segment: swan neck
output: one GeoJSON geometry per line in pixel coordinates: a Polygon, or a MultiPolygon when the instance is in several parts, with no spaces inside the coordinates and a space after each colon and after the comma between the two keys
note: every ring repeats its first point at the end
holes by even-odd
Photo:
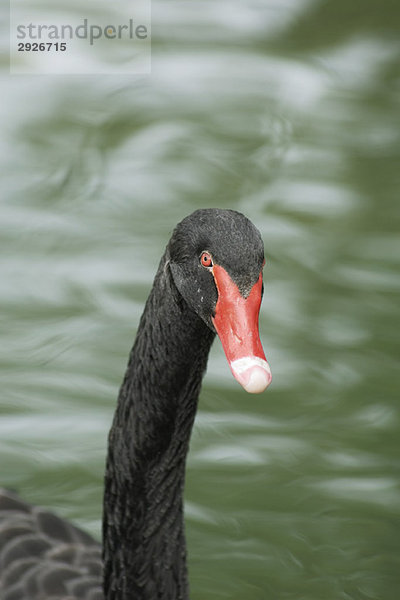
{"type": "Polygon", "coordinates": [[[162,260],[141,320],[120,393],[112,427],[110,431],[105,483],[103,530],[104,554],[104,591],[107,600],[187,600],[188,592],[183,514],[183,495],[186,457],[202,379],[206,366],[209,351],[214,335],[181,298],[175,288],[165,255],[162,260]]]}

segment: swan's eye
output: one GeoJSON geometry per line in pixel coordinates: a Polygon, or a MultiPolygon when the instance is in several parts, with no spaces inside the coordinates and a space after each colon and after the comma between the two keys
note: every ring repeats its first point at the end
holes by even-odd
{"type": "Polygon", "coordinates": [[[211,268],[213,265],[211,254],[205,251],[201,253],[200,261],[201,265],[206,268],[211,268]]]}

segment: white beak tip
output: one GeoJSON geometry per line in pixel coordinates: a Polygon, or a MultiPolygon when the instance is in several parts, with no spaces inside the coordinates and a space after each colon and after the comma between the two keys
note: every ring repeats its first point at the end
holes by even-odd
{"type": "Polygon", "coordinates": [[[234,361],[230,364],[233,375],[237,380],[248,393],[261,393],[270,385],[272,378],[271,370],[267,361],[255,356],[248,356],[234,361]]]}
{"type": "Polygon", "coordinates": [[[254,394],[263,392],[267,388],[271,381],[271,376],[269,376],[265,370],[260,367],[254,367],[250,370],[250,374],[247,383],[243,384],[243,388],[249,393],[254,393],[254,394]]]}

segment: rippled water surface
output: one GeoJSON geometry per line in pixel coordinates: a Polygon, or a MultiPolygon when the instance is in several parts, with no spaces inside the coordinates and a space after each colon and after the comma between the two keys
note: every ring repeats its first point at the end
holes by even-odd
{"type": "Polygon", "coordinates": [[[233,382],[218,340],[212,350],[188,461],[186,512],[192,598],[216,600],[398,600],[400,586],[398,305],[400,247],[398,213],[400,174],[399,3],[393,2],[323,0],[246,2],[153,2],[153,74],[149,77],[2,76],[1,144],[2,184],[1,221],[1,418],[0,423],[1,483],[19,490],[25,498],[50,507],[99,536],[106,437],[130,347],[161,253],[176,222],[197,207],[219,206],[244,211],[261,230],[266,248],[265,293],[261,316],[261,334],[274,377],[271,389],[261,396],[248,396],[233,382]]]}

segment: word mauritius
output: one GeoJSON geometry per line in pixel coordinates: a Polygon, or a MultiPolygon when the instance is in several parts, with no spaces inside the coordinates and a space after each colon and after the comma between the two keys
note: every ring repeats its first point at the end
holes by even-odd
{"type": "Polygon", "coordinates": [[[95,40],[102,38],[111,39],[123,39],[121,38],[144,40],[148,38],[148,31],[146,25],[135,25],[133,19],[129,19],[128,24],[118,25],[107,25],[103,27],[95,24],[88,24],[88,19],[85,18],[81,24],[75,27],[67,24],[59,25],[49,25],[41,24],[17,25],[17,39],[37,39],[62,40],[78,38],[79,39],[88,39],[93,46],[95,40]]]}

